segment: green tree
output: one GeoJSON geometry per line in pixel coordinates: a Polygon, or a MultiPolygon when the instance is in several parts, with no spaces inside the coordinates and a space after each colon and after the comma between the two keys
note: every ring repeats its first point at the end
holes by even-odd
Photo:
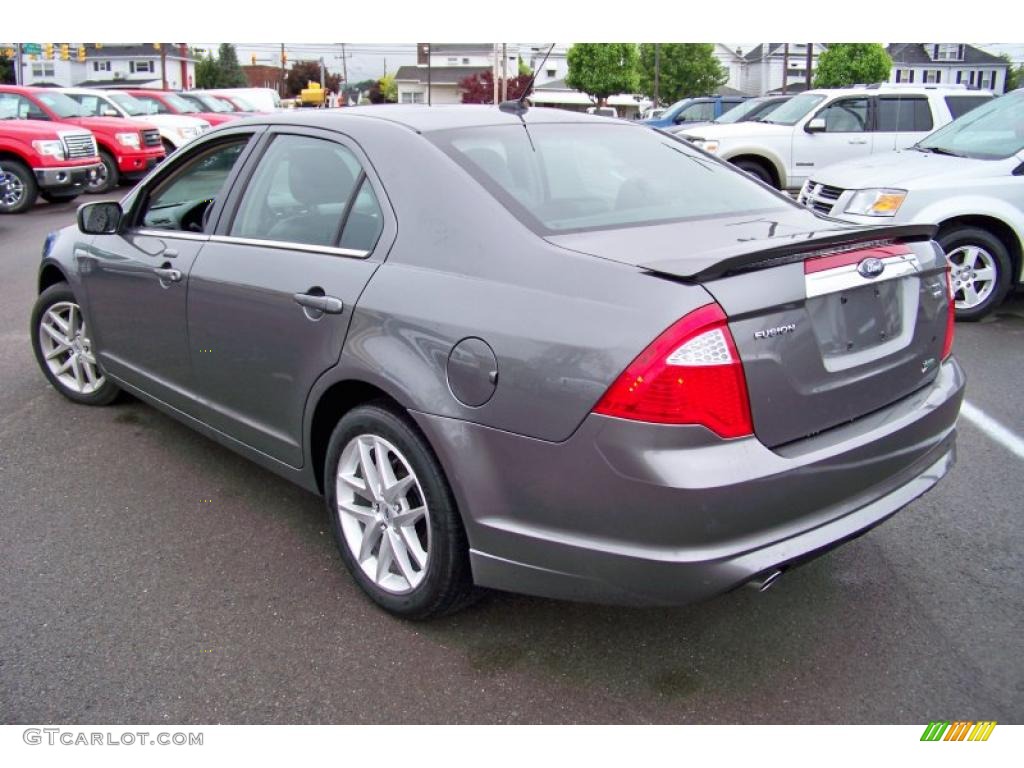
{"type": "Polygon", "coordinates": [[[1007,72],[1004,92],[1008,93],[1011,91],[1024,86],[1024,64],[1015,67],[1011,58],[1008,54],[1004,53],[999,55],[1007,64],[1007,72]]]}
{"type": "Polygon", "coordinates": [[[8,58],[4,52],[0,52],[0,84],[14,84],[15,80],[14,75],[14,66],[12,61],[8,58]]]}
{"type": "MultiPolygon", "coordinates": [[[[686,97],[710,95],[728,81],[728,72],[714,55],[714,45],[709,43],[667,43],[659,45],[659,96],[663,102],[671,103],[686,97]]],[[[655,44],[644,43],[639,45],[639,77],[641,90],[645,95],[654,98],[655,44]]]]}
{"type": "Polygon", "coordinates": [[[529,66],[524,62],[522,56],[518,56],[518,75],[525,75],[532,76],[533,73],[529,66]]]}
{"type": "Polygon", "coordinates": [[[218,50],[217,63],[220,73],[220,88],[244,87],[248,86],[248,81],[238,61],[236,48],[232,43],[221,43],[218,50]]]}
{"type": "Polygon", "coordinates": [[[880,43],[832,43],[819,57],[814,76],[814,88],[829,88],[842,87],[861,83],[866,84],[888,81],[892,66],[892,60],[880,43]]]}
{"type": "Polygon", "coordinates": [[[196,88],[203,89],[217,88],[221,87],[220,74],[220,69],[217,62],[211,54],[207,53],[198,60],[195,67],[195,76],[196,88]]]}
{"type": "Polygon", "coordinates": [[[572,46],[567,53],[568,73],[565,81],[569,87],[585,93],[597,100],[598,105],[602,105],[609,96],[621,93],[634,93],[638,87],[637,63],[638,59],[636,45],[632,43],[580,43],[572,46]]]}

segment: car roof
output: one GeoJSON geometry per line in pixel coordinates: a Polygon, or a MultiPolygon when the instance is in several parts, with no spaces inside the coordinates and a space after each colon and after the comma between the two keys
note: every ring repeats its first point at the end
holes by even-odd
{"type": "Polygon", "coordinates": [[[596,123],[623,125],[621,120],[558,109],[531,107],[520,116],[489,105],[374,105],[328,109],[294,109],[248,119],[247,122],[263,124],[299,124],[327,128],[336,128],[351,120],[382,120],[397,124],[421,133],[451,129],[506,125],[532,125],[550,123],[596,123]]]}

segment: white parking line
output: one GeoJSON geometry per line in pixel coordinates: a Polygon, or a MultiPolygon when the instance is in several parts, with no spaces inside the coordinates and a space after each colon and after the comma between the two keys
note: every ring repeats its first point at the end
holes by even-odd
{"type": "Polygon", "coordinates": [[[971,403],[963,401],[960,414],[991,438],[1002,445],[1013,453],[1019,458],[1024,460],[1024,440],[971,403]]]}

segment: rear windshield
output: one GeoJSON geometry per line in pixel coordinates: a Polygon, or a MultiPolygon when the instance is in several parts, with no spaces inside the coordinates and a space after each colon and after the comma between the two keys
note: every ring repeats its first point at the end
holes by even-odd
{"type": "Polygon", "coordinates": [[[499,126],[435,132],[427,135],[523,222],[538,232],[557,233],[650,224],[727,215],[743,215],[786,208],[786,200],[734,169],[705,155],[681,141],[643,126],[604,124],[546,124],[531,126],[499,126]]]}

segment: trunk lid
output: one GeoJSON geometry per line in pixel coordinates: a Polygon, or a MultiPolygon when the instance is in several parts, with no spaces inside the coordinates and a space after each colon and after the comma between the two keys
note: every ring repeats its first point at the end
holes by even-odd
{"type": "MultiPolygon", "coordinates": [[[[686,247],[691,238],[676,237],[674,247],[646,251],[636,265],[656,275],[701,285],[723,307],[743,365],[756,437],[769,447],[780,446],[870,414],[930,383],[938,373],[945,336],[948,300],[943,253],[931,240],[935,230],[932,226],[853,227],[811,216],[820,229],[800,229],[794,224],[779,221],[769,237],[722,237],[723,222],[718,222],[719,242],[705,242],[702,247],[686,247]]],[[[637,253],[644,253],[643,240],[634,233],[633,244],[637,253]]],[[[607,243],[597,255],[613,258],[613,246],[607,243]]],[[[586,250],[576,234],[554,239],[576,238],[576,250],[586,250]]],[[[735,225],[749,234],[752,223],[735,225]]],[[[763,230],[763,221],[752,225],[763,230]]]]}

